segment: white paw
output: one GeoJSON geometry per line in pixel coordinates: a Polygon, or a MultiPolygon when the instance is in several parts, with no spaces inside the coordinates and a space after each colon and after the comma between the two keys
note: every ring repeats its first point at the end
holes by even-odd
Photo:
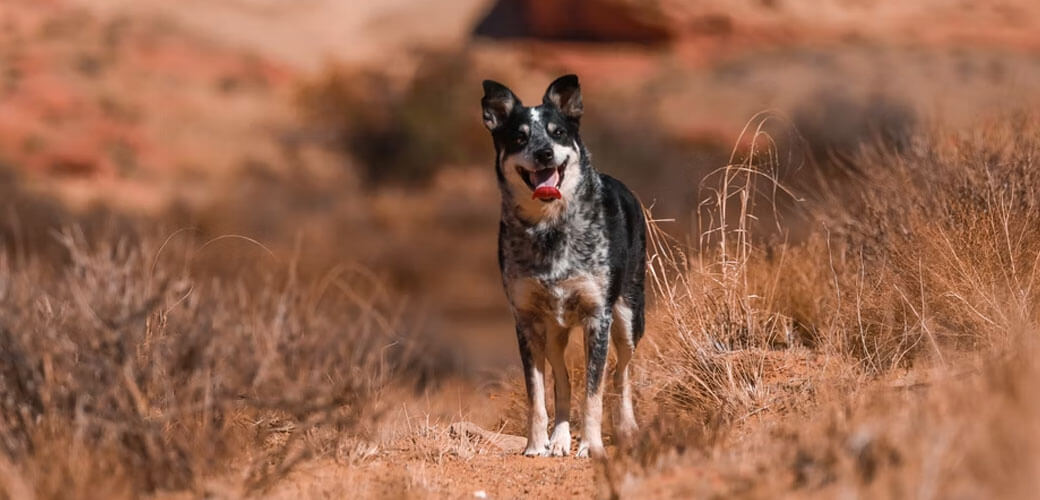
{"type": "Polygon", "coordinates": [[[564,424],[557,426],[554,430],[549,443],[549,456],[560,457],[566,456],[570,453],[571,441],[571,437],[568,426],[564,424]]]}
{"type": "Polygon", "coordinates": [[[579,445],[576,455],[577,458],[599,458],[605,456],[605,450],[602,444],[591,444],[583,440],[579,445]]]}
{"type": "Polygon", "coordinates": [[[523,453],[525,456],[532,457],[543,457],[549,455],[549,446],[546,439],[542,438],[543,439],[533,440],[529,439],[528,444],[523,453]]]}

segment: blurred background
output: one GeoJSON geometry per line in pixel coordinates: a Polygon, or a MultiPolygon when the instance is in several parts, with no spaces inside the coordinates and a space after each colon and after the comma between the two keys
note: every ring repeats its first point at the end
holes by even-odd
{"type": "MultiPolygon", "coordinates": [[[[725,164],[749,120],[761,111],[771,111],[767,129],[779,148],[778,176],[810,199],[814,188],[852,175],[845,163],[865,141],[902,149],[914,131],[939,123],[955,127],[989,116],[1034,109],[1040,100],[1040,4],[1032,0],[443,0],[393,0],[374,2],[327,0],[4,0],[0,7],[0,231],[5,245],[46,243],[56,226],[70,221],[145,221],[161,238],[187,227],[207,238],[232,233],[257,240],[282,258],[298,260],[301,273],[319,275],[341,262],[363,265],[406,300],[401,313],[424,334],[458,347],[464,369],[478,371],[517,363],[512,324],[501,289],[495,254],[498,208],[491,142],[479,119],[480,81],[489,77],[511,86],[526,103],[537,103],[550,79],[571,71],[581,77],[586,107],[582,133],[598,168],[626,182],[678,238],[697,233],[695,212],[705,175],[725,164]]],[[[220,242],[221,265],[265,258],[255,245],[231,240],[220,242]]],[[[794,206],[786,238],[797,238],[799,221],[794,206]]]]}

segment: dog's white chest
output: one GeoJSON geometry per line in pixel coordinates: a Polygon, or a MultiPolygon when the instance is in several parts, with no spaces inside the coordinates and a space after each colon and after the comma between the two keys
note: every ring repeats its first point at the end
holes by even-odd
{"type": "Polygon", "coordinates": [[[549,282],[530,277],[517,279],[510,285],[510,298],[515,309],[527,313],[539,314],[556,325],[567,328],[579,325],[586,319],[596,315],[604,304],[605,277],[596,276],[587,272],[583,272],[565,279],[549,282]]]}

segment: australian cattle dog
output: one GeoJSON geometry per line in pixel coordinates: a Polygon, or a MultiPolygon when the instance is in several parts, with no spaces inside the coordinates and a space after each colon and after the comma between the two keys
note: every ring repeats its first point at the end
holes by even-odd
{"type": "Polygon", "coordinates": [[[581,327],[584,333],[586,387],[582,436],[575,456],[582,457],[605,455],[601,429],[604,372],[610,343],[615,346],[617,363],[613,381],[619,394],[619,411],[616,419],[615,438],[624,442],[636,431],[628,366],[644,330],[645,226],[641,205],[631,191],[617,179],[596,171],[579,133],[583,103],[577,76],[569,75],[556,79],[548,88],[540,105],[526,107],[510,89],[493,81],[484,81],[483,121],[491,133],[496,153],[495,167],[502,198],[498,257],[505,290],[513,313],[528,397],[529,417],[525,456],[567,456],[571,451],[570,414],[570,384],[564,354],[571,328],[581,327]],[[544,359],[552,365],[555,399],[555,423],[550,437],[544,390],[544,359]]]}

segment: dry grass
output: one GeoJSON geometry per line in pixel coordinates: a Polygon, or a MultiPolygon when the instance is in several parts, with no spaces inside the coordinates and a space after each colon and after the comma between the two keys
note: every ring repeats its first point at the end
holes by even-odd
{"type": "MultiPolygon", "coordinates": [[[[684,40],[659,51],[607,45],[465,42],[463,6],[389,10],[349,6],[354,29],[324,7],[201,6],[135,2],[12,2],[0,41],[4,105],[0,139],[0,498],[467,496],[481,490],[494,497],[614,494],[629,497],[1032,497],[1040,488],[1036,273],[1040,254],[1037,120],[1015,117],[975,123],[979,113],[1036,107],[1035,10],[1022,0],[972,6],[935,16],[938,3],[822,7],[814,2],[707,3],[669,13],[684,40]],[[452,429],[462,419],[504,433],[521,434],[526,405],[494,253],[498,195],[488,164],[490,144],[474,113],[482,77],[500,78],[536,99],[548,79],[564,71],[581,73],[590,106],[582,128],[599,168],[622,179],[662,214],[679,219],[652,226],[653,311],[634,369],[643,439],[606,462],[527,459],[452,429]],[[762,107],[786,110],[806,141],[786,139],[772,116],[752,123],[724,168],[732,131],[747,114],[762,107]],[[336,43],[336,55],[369,63],[317,66],[330,40],[325,25],[364,44],[336,43]],[[926,127],[934,113],[952,127],[974,124],[969,134],[926,127]],[[446,45],[424,33],[456,30],[446,45]],[[318,71],[298,74],[294,62],[318,71]]],[[[583,356],[573,340],[569,359],[575,388],[581,386],[583,356]]]]}
{"type": "MultiPolygon", "coordinates": [[[[751,124],[732,159],[701,182],[697,237],[685,242],[664,220],[650,224],[652,315],[635,371],[643,438],[596,471],[620,496],[713,496],[1026,497],[1037,488],[1040,404],[1031,390],[1040,377],[1036,367],[1040,238],[1037,122],[1022,117],[982,123],[970,134],[931,129],[890,142],[842,150],[843,174],[785,187],[790,175],[812,176],[814,167],[785,173],[785,144],[772,142],[768,116],[751,124]]],[[[294,185],[274,176],[224,198],[200,224],[209,233],[246,226],[274,250],[244,237],[142,229],[169,220],[76,216],[0,181],[9,212],[0,230],[0,495],[8,497],[135,497],[168,490],[230,497],[281,491],[296,465],[332,459],[351,477],[373,470],[372,493],[414,497],[459,486],[449,474],[467,474],[467,485],[483,485],[481,473],[515,466],[519,477],[536,477],[559,463],[512,462],[484,442],[450,432],[453,421],[478,420],[496,431],[520,432],[524,398],[485,405],[484,394],[459,399],[458,410],[400,415],[387,409],[423,407],[414,389],[433,385],[464,364],[431,347],[420,315],[406,316],[397,293],[362,268],[342,265],[319,271],[343,251],[378,253],[402,289],[421,280],[446,303],[499,304],[477,280],[493,270],[492,239],[472,227],[494,228],[494,217],[481,208],[494,191],[388,191],[365,196],[350,179],[334,182],[296,172],[294,185]],[[349,186],[352,197],[340,195],[335,186],[349,186]]],[[[586,467],[568,462],[558,484],[591,474],[586,467]]],[[[580,386],[580,356],[572,356],[573,380],[580,386]]],[[[495,491],[515,492],[516,481],[494,483],[495,491]]],[[[506,392],[522,393],[519,376],[506,392]]]]}
{"type": "MultiPolygon", "coordinates": [[[[638,355],[636,378],[643,438],[596,471],[616,494],[628,496],[772,496],[860,494],[872,497],[1025,497],[1036,488],[1039,404],[1035,397],[1038,305],[1036,278],[1040,248],[1036,160],[1040,142],[1028,137],[1038,124],[1021,119],[993,121],[966,135],[933,131],[917,135],[897,150],[879,145],[853,156],[854,168],[843,185],[797,195],[779,185],[777,149],[757,122],[731,163],[703,181],[700,237],[686,243],[667,234],[663,220],[651,224],[651,276],[654,304],[647,341],[638,355]],[[775,206],[800,198],[798,219],[815,221],[794,238],[773,215],[775,206]]],[[[2,356],[0,416],[0,484],[6,497],[133,497],[162,490],[233,496],[280,491],[296,465],[325,457],[348,474],[383,474],[366,482],[373,491],[411,496],[453,488],[445,470],[516,466],[485,442],[451,432],[451,422],[473,417],[472,400],[448,412],[423,413],[413,390],[441,380],[453,365],[412,335],[395,295],[365,270],[340,265],[326,273],[298,272],[298,253],[274,252],[240,235],[201,240],[193,231],[150,233],[136,220],[73,216],[5,185],[13,203],[0,256],[0,344],[2,356]],[[405,461],[404,469],[385,465],[386,458],[405,461]],[[50,233],[27,231],[33,222],[50,233]]],[[[493,429],[514,432],[522,416],[522,397],[480,414],[493,429]]]]}
{"type": "MultiPolygon", "coordinates": [[[[935,131],[917,136],[899,151],[881,145],[866,149],[853,160],[856,173],[843,187],[816,194],[801,204],[814,222],[803,242],[752,237],[768,222],[753,205],[785,191],[775,180],[773,145],[756,133],[745,159],[721,169],[703,212],[708,223],[694,248],[669,239],[658,223],[651,226],[651,280],[657,295],[658,324],[641,375],[647,425],[642,444],[612,465],[647,482],[689,465],[720,472],[720,478],[685,481],[697,495],[862,494],[871,497],[1020,497],[1036,489],[1037,400],[1028,390],[1036,380],[1035,355],[1040,302],[1035,283],[1040,252],[1038,177],[1036,123],[1022,118],[980,124],[979,132],[956,134],[935,131]],[[762,182],[777,187],[761,197],[762,182]]],[[[628,493],[647,493],[629,483],[628,493]]]]}
{"type": "Polygon", "coordinates": [[[24,489],[40,497],[135,497],[148,492],[186,489],[200,495],[220,484],[224,495],[261,491],[304,459],[333,452],[347,438],[364,433],[382,410],[379,397],[388,384],[411,388],[432,374],[419,359],[390,297],[365,273],[341,267],[312,282],[300,282],[293,262],[280,262],[259,247],[252,265],[235,262],[230,277],[198,270],[195,263],[204,258],[241,260],[221,245],[257,246],[241,236],[201,242],[182,230],[162,239],[131,233],[101,232],[90,236],[72,227],[53,235],[63,252],[59,258],[45,260],[43,251],[0,254],[0,394],[0,449],[4,470],[0,491],[14,499],[24,489]]]}

